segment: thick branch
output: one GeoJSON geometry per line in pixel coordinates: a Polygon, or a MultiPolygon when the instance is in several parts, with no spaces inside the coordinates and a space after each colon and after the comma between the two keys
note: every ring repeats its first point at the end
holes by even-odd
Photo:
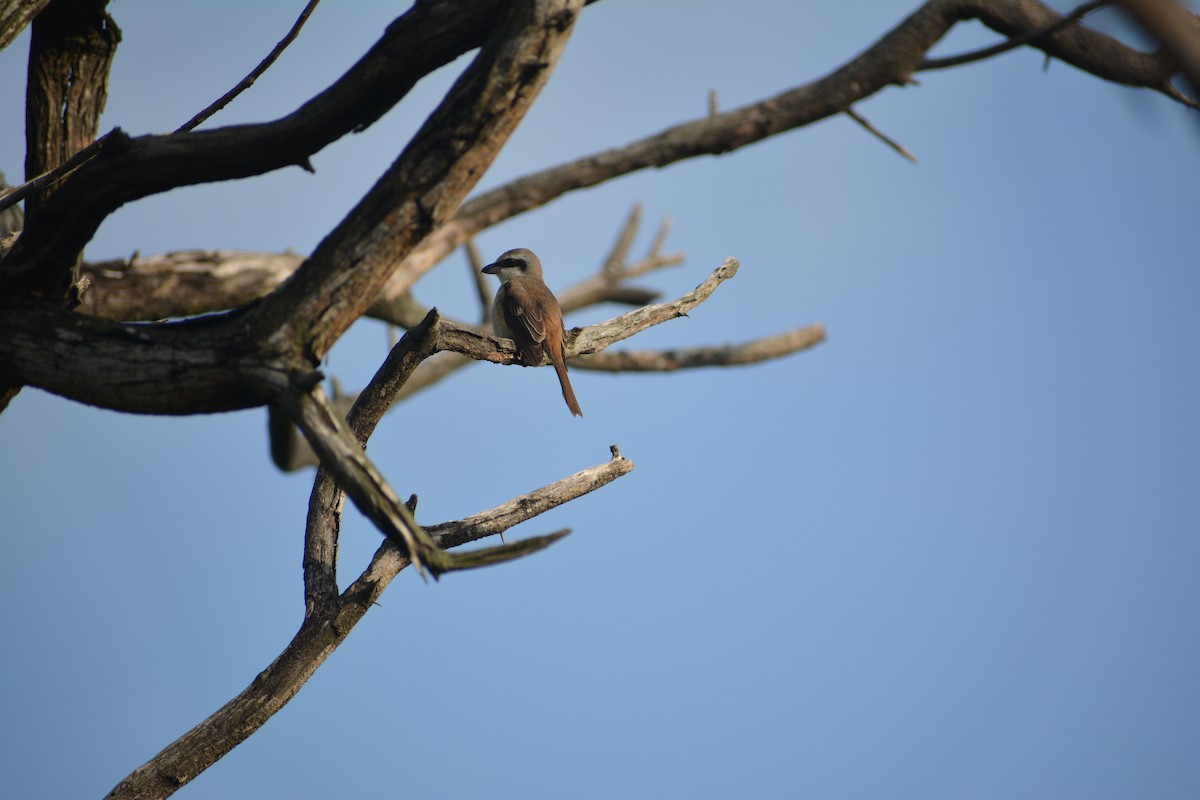
{"type": "Polygon", "coordinates": [[[517,5],[505,25],[497,30],[394,164],[345,220],[320,245],[289,281],[253,312],[270,320],[276,341],[302,345],[314,360],[323,356],[345,329],[369,307],[396,263],[407,255],[426,235],[453,215],[464,196],[483,174],[540,91],[560,55],[582,4],[582,0],[536,0],[528,10],[517,5]]]}
{"type": "Polygon", "coordinates": [[[93,285],[83,297],[79,312],[113,320],[125,321],[161,319],[205,314],[241,306],[263,297],[287,279],[304,259],[299,255],[232,251],[197,251],[193,250],[102,262],[85,262],[80,273],[90,278],[93,285]]]}
{"type": "Polygon", "coordinates": [[[43,306],[12,306],[0,308],[0,378],[34,386],[88,404],[135,413],[158,414],[194,414],[234,410],[262,405],[272,398],[271,386],[290,368],[263,351],[260,344],[238,335],[236,314],[158,325],[118,324],[43,306]]]}

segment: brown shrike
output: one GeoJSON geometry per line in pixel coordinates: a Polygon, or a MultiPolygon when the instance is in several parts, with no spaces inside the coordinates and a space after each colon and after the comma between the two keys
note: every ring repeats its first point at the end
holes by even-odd
{"type": "Polygon", "coordinates": [[[522,365],[539,366],[546,355],[555,368],[566,404],[574,415],[583,416],[568,377],[564,354],[564,327],[560,307],[554,295],[544,282],[541,263],[536,255],[528,249],[519,248],[506,251],[493,263],[483,268],[482,272],[495,275],[502,281],[492,306],[492,322],[496,335],[514,340],[522,365]]]}

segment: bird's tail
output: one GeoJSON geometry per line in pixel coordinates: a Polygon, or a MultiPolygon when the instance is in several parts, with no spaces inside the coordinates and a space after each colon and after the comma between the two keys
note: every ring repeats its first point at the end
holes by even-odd
{"type": "Polygon", "coordinates": [[[567,367],[561,355],[557,358],[552,358],[552,362],[558,377],[562,391],[562,395],[568,407],[573,415],[582,417],[583,414],[575,396],[574,392],[567,373],[567,367]]]}

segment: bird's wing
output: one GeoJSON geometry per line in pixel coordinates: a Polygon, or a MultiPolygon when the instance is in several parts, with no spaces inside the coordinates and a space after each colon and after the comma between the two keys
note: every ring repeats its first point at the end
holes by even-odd
{"type": "Polygon", "coordinates": [[[546,321],[543,315],[546,309],[558,307],[556,301],[551,305],[547,303],[544,294],[549,294],[549,289],[539,281],[524,280],[517,278],[508,282],[506,292],[501,305],[505,320],[522,352],[523,360],[532,365],[540,364],[543,356],[543,344],[546,339],[546,321]]]}

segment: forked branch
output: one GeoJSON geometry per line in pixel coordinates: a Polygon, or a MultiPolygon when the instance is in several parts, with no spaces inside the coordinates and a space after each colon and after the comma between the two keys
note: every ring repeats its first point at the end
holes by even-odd
{"type": "MultiPolygon", "coordinates": [[[[362,573],[346,590],[306,616],[299,630],[281,654],[232,700],[121,781],[107,796],[110,800],[169,796],[250,736],[295,695],[314,672],[342,642],[400,571],[410,564],[401,549],[386,539],[362,573]]],[[[610,461],[587,469],[497,507],[460,520],[429,527],[437,544],[446,547],[466,543],[498,532],[601,487],[632,470],[634,463],[616,454],[610,461]]],[[[517,542],[512,548],[545,546],[564,534],[560,532],[517,542]]],[[[482,567],[484,556],[461,554],[463,562],[482,567]]],[[[401,691],[406,691],[410,684],[401,683],[401,691]]]]}

